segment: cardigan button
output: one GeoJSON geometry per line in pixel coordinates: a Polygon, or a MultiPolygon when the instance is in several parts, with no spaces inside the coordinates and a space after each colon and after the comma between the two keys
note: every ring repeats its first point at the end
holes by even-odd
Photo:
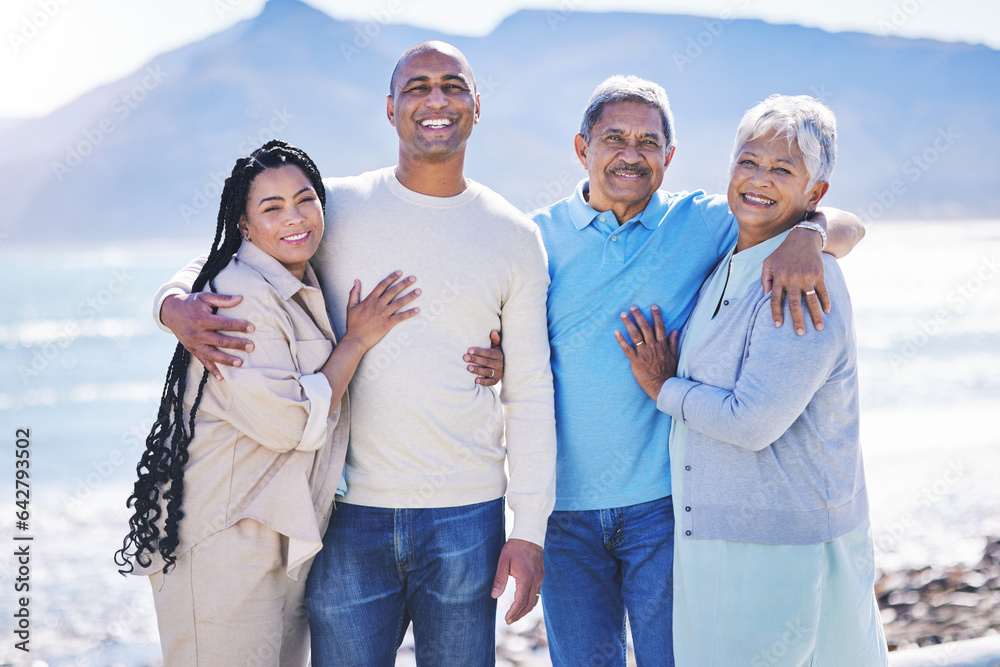
{"type": "Polygon", "coordinates": [[[685,468],[686,471],[690,471],[691,470],[691,466],[690,465],[686,465],[685,468]]]}
{"type": "Polygon", "coordinates": [[[686,536],[691,536],[691,534],[692,534],[690,530],[684,532],[686,536]]]}
{"type": "Polygon", "coordinates": [[[728,306],[729,304],[729,300],[724,300],[723,304],[724,306],[728,306]]]}
{"type": "Polygon", "coordinates": [[[685,509],[685,511],[689,512],[691,511],[691,507],[690,506],[686,506],[685,509]]]}

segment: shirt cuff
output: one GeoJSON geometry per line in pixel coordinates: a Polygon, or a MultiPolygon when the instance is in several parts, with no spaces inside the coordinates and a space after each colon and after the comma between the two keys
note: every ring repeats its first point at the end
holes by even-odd
{"type": "Polygon", "coordinates": [[[302,451],[316,451],[325,444],[327,437],[327,425],[330,418],[339,418],[339,404],[336,413],[328,417],[332,396],[332,390],[326,376],[321,373],[301,375],[299,382],[310,404],[309,415],[303,431],[301,443],[294,449],[302,451]]]}
{"type": "Polygon", "coordinates": [[[168,297],[176,295],[179,296],[185,296],[189,293],[180,287],[175,287],[164,290],[159,298],[154,300],[153,309],[153,315],[154,321],[159,328],[166,333],[173,335],[175,334],[163,324],[160,318],[161,309],[163,304],[168,297]]]}
{"type": "Polygon", "coordinates": [[[687,379],[673,377],[666,380],[661,387],[656,403],[657,409],[668,414],[673,418],[684,422],[683,407],[684,400],[688,392],[700,384],[687,379]]]}

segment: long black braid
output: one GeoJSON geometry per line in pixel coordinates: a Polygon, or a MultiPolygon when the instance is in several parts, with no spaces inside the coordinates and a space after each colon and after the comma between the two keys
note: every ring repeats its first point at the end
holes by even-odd
{"type": "MultiPolygon", "coordinates": [[[[177,561],[173,553],[178,545],[179,523],[183,517],[184,470],[188,460],[188,446],[194,435],[196,415],[209,374],[207,370],[203,372],[196,397],[186,418],[183,404],[191,355],[179,342],[169,366],[156,420],[146,440],[146,448],[137,467],[138,479],[125,506],[135,509],[129,521],[130,529],[114,559],[123,575],[134,571],[134,561],[144,568],[151,564],[151,555],[158,552],[165,562],[164,573],[177,561]],[[162,534],[158,524],[164,510],[161,500],[166,502],[162,534]]],[[[299,167],[310,180],[325,212],[325,190],[317,167],[305,152],[280,140],[272,140],[248,156],[238,159],[223,188],[215,236],[209,256],[192,287],[192,293],[204,290],[214,279],[230,262],[242,242],[238,222],[245,213],[251,185],[258,174],[267,169],[291,164],[299,167]]]]}

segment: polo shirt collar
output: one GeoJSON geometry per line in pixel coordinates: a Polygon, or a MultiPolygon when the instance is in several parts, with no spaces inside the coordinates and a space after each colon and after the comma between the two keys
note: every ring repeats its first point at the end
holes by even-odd
{"type": "Polygon", "coordinates": [[[306,265],[304,281],[300,281],[293,275],[277,260],[250,242],[243,241],[236,254],[237,259],[246,264],[261,274],[268,283],[275,288],[281,298],[287,300],[304,287],[319,285],[310,263],[306,265]]]}
{"type": "MultiPolygon", "coordinates": [[[[584,179],[579,182],[569,203],[569,212],[571,220],[578,231],[583,229],[590,224],[600,215],[604,213],[614,216],[611,212],[600,212],[590,207],[584,195],[589,192],[589,179],[584,179]]],[[[653,194],[646,208],[637,215],[640,224],[650,230],[655,229],[663,215],[657,215],[651,209],[658,207],[658,192],[653,194]]]]}

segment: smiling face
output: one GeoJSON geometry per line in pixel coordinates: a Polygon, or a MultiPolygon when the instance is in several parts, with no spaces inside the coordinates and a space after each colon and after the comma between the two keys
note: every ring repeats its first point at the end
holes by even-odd
{"type": "Polygon", "coordinates": [[[299,279],[303,278],[306,264],[316,251],[323,234],[324,222],[322,206],[310,180],[300,168],[294,165],[286,165],[267,169],[257,175],[250,187],[245,214],[241,218],[239,224],[241,231],[256,246],[277,260],[299,279]]]}
{"type": "Polygon", "coordinates": [[[798,146],[794,143],[790,146],[786,134],[759,137],[744,144],[737,154],[728,190],[728,203],[739,224],[739,239],[736,250],[745,249],[785,231],[804,219],[806,212],[814,210],[830,185],[824,181],[809,187],[810,176],[798,146]]]}
{"type": "Polygon", "coordinates": [[[399,135],[401,154],[415,161],[441,161],[464,151],[467,139],[479,117],[479,98],[475,91],[472,70],[460,52],[448,50],[444,44],[441,50],[432,48],[409,55],[397,68],[394,94],[387,99],[387,116],[399,135]]]}
{"type": "Polygon", "coordinates": [[[667,151],[661,115],[657,109],[636,102],[615,102],[607,105],[591,130],[589,144],[581,134],[576,136],[576,148],[579,159],[588,170],[591,207],[599,211],[613,211],[621,225],[643,210],[652,195],[662,184],[664,172],[673,156],[673,148],[667,151]]]}

